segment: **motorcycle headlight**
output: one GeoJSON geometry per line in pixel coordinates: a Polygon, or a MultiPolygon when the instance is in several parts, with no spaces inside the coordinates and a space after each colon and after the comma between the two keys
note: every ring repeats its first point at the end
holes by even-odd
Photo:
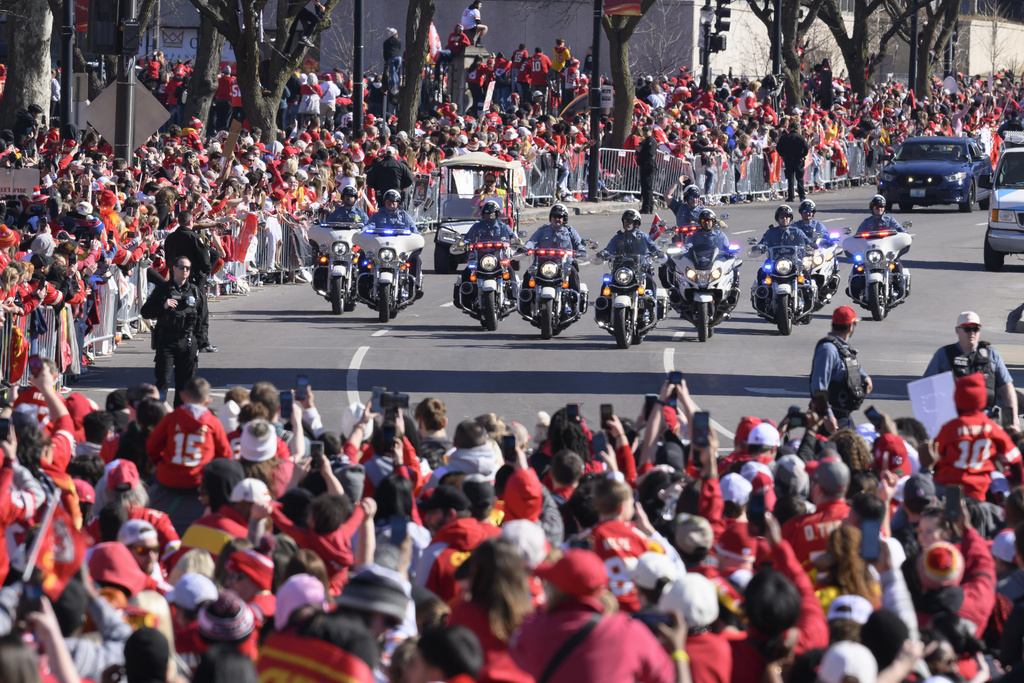
{"type": "Polygon", "coordinates": [[[816,266],[820,265],[825,261],[823,256],[820,252],[814,254],[812,260],[813,265],[816,266]]]}
{"type": "Polygon", "coordinates": [[[392,248],[388,248],[386,247],[379,250],[378,255],[379,259],[383,262],[391,262],[396,260],[397,256],[396,251],[392,248]]]}
{"type": "Polygon", "coordinates": [[[695,269],[691,268],[687,268],[685,271],[685,275],[688,279],[692,280],[696,279],[697,273],[695,269]]]}
{"type": "Polygon", "coordinates": [[[496,269],[499,263],[497,257],[492,254],[486,254],[480,259],[479,266],[479,270],[492,271],[496,269]]]}
{"type": "Polygon", "coordinates": [[[621,285],[625,285],[629,283],[633,280],[634,274],[632,270],[624,267],[616,270],[614,274],[614,279],[617,284],[621,285]]]}
{"type": "Polygon", "coordinates": [[[719,268],[715,268],[715,269],[711,271],[711,280],[715,280],[719,279],[722,275],[722,270],[719,268]]]}
{"type": "Polygon", "coordinates": [[[877,264],[881,262],[883,258],[883,253],[879,250],[871,250],[866,253],[866,261],[870,264],[877,264]]]}
{"type": "Polygon", "coordinates": [[[802,257],[802,267],[806,270],[811,268],[813,264],[813,260],[812,257],[802,257]]]}
{"type": "Polygon", "coordinates": [[[967,176],[967,172],[960,172],[944,176],[945,180],[949,182],[955,182],[962,181],[967,176]]]}
{"type": "Polygon", "coordinates": [[[780,259],[775,265],[775,270],[778,274],[783,276],[787,275],[793,271],[794,265],[792,261],[788,259],[780,259]]]}
{"type": "Polygon", "coordinates": [[[546,279],[552,279],[558,275],[559,270],[558,265],[553,262],[545,262],[540,267],[539,271],[541,276],[546,279]]]}
{"type": "Polygon", "coordinates": [[[332,254],[337,257],[343,256],[347,254],[349,250],[349,246],[344,242],[334,242],[331,247],[332,254]]]}

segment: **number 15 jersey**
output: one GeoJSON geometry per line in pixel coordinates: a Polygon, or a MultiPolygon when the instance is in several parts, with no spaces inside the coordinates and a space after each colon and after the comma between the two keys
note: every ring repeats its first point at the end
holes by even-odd
{"type": "Polygon", "coordinates": [[[197,488],[202,478],[203,467],[216,457],[231,457],[231,447],[223,427],[218,418],[208,409],[186,403],[165,416],[147,439],[147,451],[156,468],[155,477],[161,485],[174,488],[197,488]]]}

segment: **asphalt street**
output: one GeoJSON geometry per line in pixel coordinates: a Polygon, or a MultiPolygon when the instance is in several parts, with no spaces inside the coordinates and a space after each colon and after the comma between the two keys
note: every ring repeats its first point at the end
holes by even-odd
{"type": "MultiPolygon", "coordinates": [[[[437,395],[447,404],[451,428],[462,419],[490,411],[532,427],[538,410],[552,412],[568,402],[581,402],[583,416],[594,424],[602,403],[612,403],[618,414],[633,417],[640,411],[645,393],[657,391],[668,370],[682,370],[695,401],[712,415],[727,447],[736,424],[744,414],[782,419],[791,404],[807,404],[811,359],[816,342],[828,332],[831,310],[850,301],[844,292],[851,262],[842,261],[843,285],[833,302],[789,337],[780,336],[775,326],[754,316],[748,292],[760,260],[747,255],[740,273],[744,295],[731,320],[720,325],[708,343],[699,343],[692,325],[672,314],[638,346],[619,351],[612,336],[596,326],[591,312],[557,338],[542,342],[536,329],[514,314],[489,333],[450,303],[455,277],[430,274],[432,246],[429,240],[424,255],[426,296],[383,326],[365,306],[337,317],[330,314],[330,305],[305,284],[255,288],[251,294],[212,302],[211,338],[221,352],[200,355],[200,372],[217,390],[216,408],[225,389],[268,379],[280,388],[293,388],[297,374],[308,374],[327,428],[337,429],[340,412],[350,401],[366,401],[374,385],[408,393],[413,403],[437,395]]],[[[866,310],[852,340],[863,366],[874,379],[874,394],[865,403],[897,416],[911,414],[905,384],[920,377],[936,348],[955,341],[954,324],[959,311],[976,309],[983,322],[982,338],[997,346],[1019,386],[1024,382],[1024,351],[1014,330],[1024,302],[1024,262],[1010,257],[1002,273],[987,273],[981,265],[985,212],[959,213],[956,206],[894,214],[900,220],[912,220],[913,245],[903,262],[913,275],[910,299],[881,322],[873,322],[866,310]]],[[[153,379],[153,357],[147,334],[123,343],[114,355],[104,358],[73,387],[101,402],[107,390],[153,379]]],[[[818,205],[818,218],[833,230],[857,226],[866,215],[871,186],[811,195],[818,205]]],[[[713,209],[728,212],[728,235],[746,251],[746,239],[760,236],[772,219],[777,203],[758,202],[713,209]]],[[[602,248],[619,227],[619,214],[574,216],[571,222],[583,236],[595,239],[602,248]]],[[[580,270],[594,297],[605,271],[593,263],[580,270]]],[[[523,224],[530,233],[540,222],[523,224]]]]}

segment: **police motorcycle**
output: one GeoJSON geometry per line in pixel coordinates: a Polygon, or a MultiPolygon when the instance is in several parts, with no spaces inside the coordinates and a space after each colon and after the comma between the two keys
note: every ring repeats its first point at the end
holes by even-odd
{"type": "MultiPolygon", "coordinates": [[[[736,255],[740,248],[738,244],[728,244],[723,251],[721,246],[699,241],[688,241],[677,238],[665,251],[674,264],[673,273],[673,288],[669,294],[669,299],[673,308],[683,318],[696,326],[699,342],[706,342],[713,334],[713,327],[732,317],[731,313],[739,301],[739,269],[743,261],[736,255]]],[[[700,213],[700,221],[716,221],[724,230],[725,224],[717,220],[713,211],[706,209],[700,213]]]]}
{"type": "MultiPolygon", "coordinates": [[[[897,227],[863,226],[842,241],[842,248],[853,260],[853,266],[848,281],[847,294],[860,306],[870,311],[875,322],[883,320],[892,309],[906,301],[911,291],[911,273],[900,263],[900,257],[909,251],[912,241],[911,234],[899,231],[897,227]]],[[[912,227],[912,222],[905,222],[901,225],[906,229],[912,227]]]]}
{"type": "MultiPolygon", "coordinates": [[[[516,255],[517,259],[529,258],[531,263],[525,274],[519,294],[518,310],[522,317],[532,325],[540,330],[541,338],[546,340],[557,335],[577,321],[589,309],[588,289],[585,283],[580,283],[578,292],[570,287],[570,282],[574,260],[587,258],[586,249],[577,250],[558,248],[532,248],[520,250],[516,255]]],[[[563,205],[557,204],[552,207],[551,216],[560,208],[567,220],[568,215],[563,205]]],[[[584,237],[583,242],[586,247],[596,250],[597,244],[584,237]]]]}
{"type": "MultiPolygon", "coordinates": [[[[659,321],[667,316],[667,294],[662,290],[656,290],[648,285],[653,283],[654,263],[665,263],[666,257],[662,255],[624,253],[619,249],[614,253],[603,251],[596,254],[595,262],[600,263],[606,260],[609,264],[608,273],[603,276],[600,294],[594,302],[596,324],[614,336],[618,347],[624,349],[642,342],[644,336],[654,329],[659,321]]],[[[623,224],[630,220],[636,229],[640,223],[640,214],[631,209],[623,214],[623,224]]]]}
{"type": "MultiPolygon", "coordinates": [[[[807,236],[817,244],[817,250],[811,255],[812,261],[810,275],[817,287],[817,295],[814,311],[819,310],[829,303],[837,291],[841,282],[841,275],[837,258],[843,253],[839,243],[842,234],[836,231],[826,232],[821,231],[807,236]]],[[[810,200],[804,200],[799,207],[800,214],[806,220],[810,220],[807,215],[813,216],[816,210],[814,203],[810,200]]]]}
{"type": "Polygon", "coordinates": [[[354,310],[356,306],[355,275],[354,259],[358,258],[359,249],[352,244],[352,237],[365,226],[360,215],[353,215],[343,207],[330,212],[325,212],[308,228],[308,238],[313,247],[313,264],[311,285],[314,291],[331,303],[332,313],[336,315],[354,310]]]}
{"type": "MultiPolygon", "coordinates": [[[[751,300],[754,311],[758,316],[776,324],[780,333],[785,336],[791,335],[794,325],[807,324],[811,321],[817,298],[817,285],[810,275],[816,249],[815,245],[791,244],[761,246],[757,238],[750,238],[749,243],[753,248],[751,254],[767,254],[752,287],[751,300]]],[[[787,205],[778,208],[775,217],[778,222],[783,216],[792,219],[792,211],[787,205]]]]}
{"type": "MultiPolygon", "coordinates": [[[[497,323],[515,312],[519,291],[519,281],[513,269],[513,248],[520,245],[518,238],[511,240],[481,238],[475,241],[458,243],[459,250],[468,254],[467,270],[469,274],[458,285],[458,302],[463,312],[478,320],[486,331],[496,331],[497,323]]],[[[482,215],[497,217],[501,209],[497,202],[487,201],[482,210],[482,215]]]]}
{"type": "MultiPolygon", "coordinates": [[[[353,246],[359,249],[359,270],[356,283],[356,297],[371,309],[378,311],[378,320],[382,323],[394,318],[398,311],[411,305],[417,298],[417,283],[412,271],[413,266],[412,259],[424,248],[424,239],[414,228],[404,227],[378,226],[371,223],[352,236],[353,246]]],[[[384,195],[387,202],[390,194],[398,191],[390,190],[384,195]]]]}

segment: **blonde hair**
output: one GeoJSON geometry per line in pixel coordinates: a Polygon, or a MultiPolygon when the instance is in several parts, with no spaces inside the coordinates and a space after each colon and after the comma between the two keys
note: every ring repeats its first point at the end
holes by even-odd
{"type": "Polygon", "coordinates": [[[182,576],[187,573],[192,573],[199,574],[211,579],[213,578],[215,569],[215,563],[210,553],[204,549],[198,548],[194,548],[184,553],[175,565],[170,574],[169,579],[169,583],[175,585],[182,576]]]}
{"type": "Polygon", "coordinates": [[[129,604],[137,607],[152,615],[155,619],[155,623],[145,623],[158,631],[167,639],[171,655],[175,653],[173,626],[170,607],[166,599],[157,592],[150,590],[143,590],[129,600],[129,604]]]}

